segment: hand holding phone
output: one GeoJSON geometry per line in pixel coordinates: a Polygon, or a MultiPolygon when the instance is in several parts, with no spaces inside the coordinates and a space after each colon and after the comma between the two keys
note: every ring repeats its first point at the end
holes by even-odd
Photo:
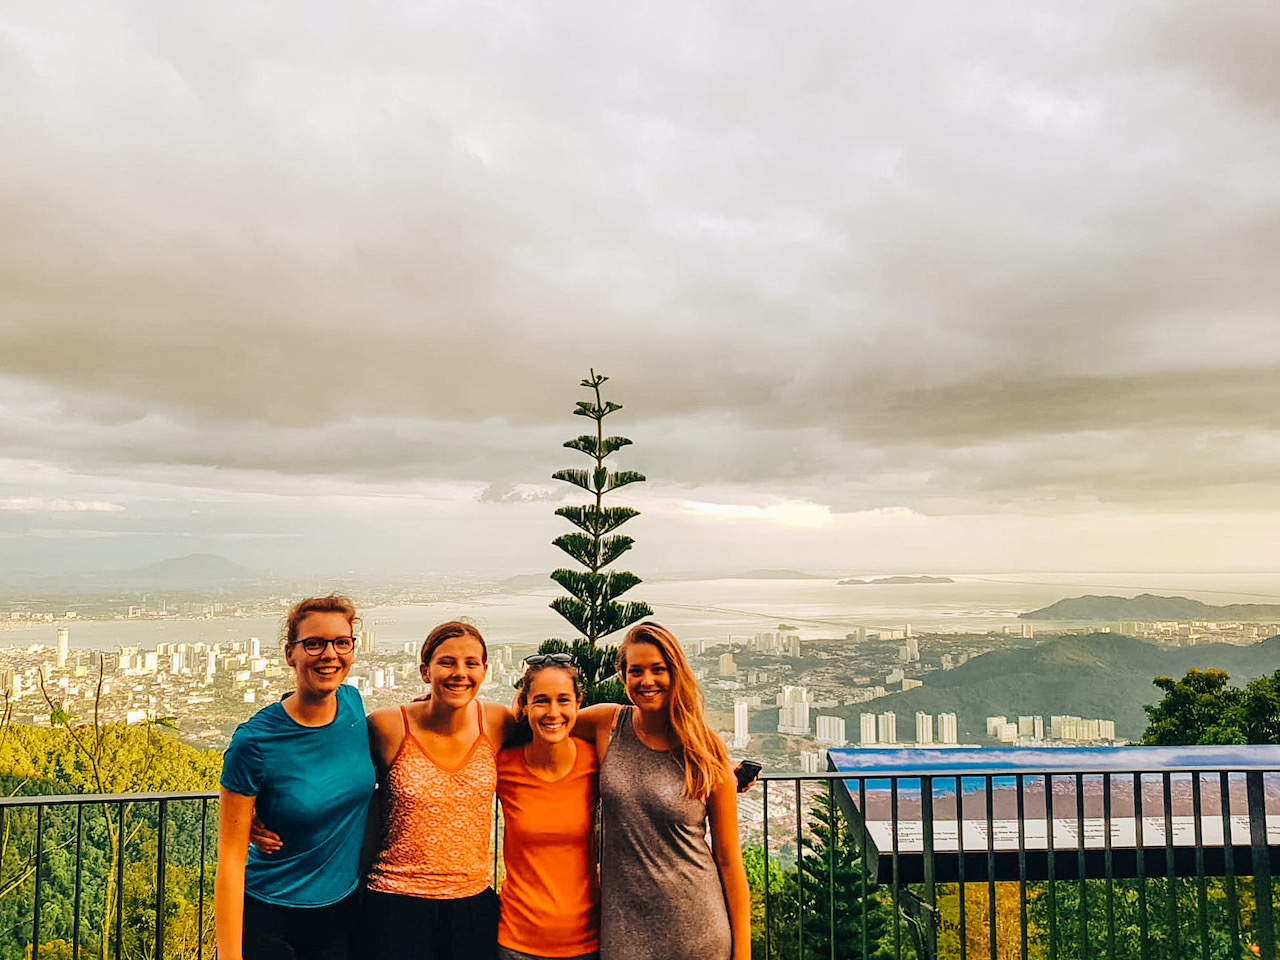
{"type": "Polygon", "coordinates": [[[737,792],[741,793],[747,790],[755,781],[762,769],[762,765],[758,762],[750,760],[743,760],[734,770],[737,786],[737,792]]]}

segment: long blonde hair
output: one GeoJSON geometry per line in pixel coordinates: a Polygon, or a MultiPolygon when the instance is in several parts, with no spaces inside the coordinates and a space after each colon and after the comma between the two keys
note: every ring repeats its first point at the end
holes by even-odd
{"type": "Polygon", "coordinates": [[[718,782],[730,773],[726,748],[721,740],[706,724],[703,696],[683,651],[675,637],[667,629],[652,621],[645,621],[631,627],[618,649],[618,673],[625,679],[627,667],[626,660],[628,648],[638,644],[651,644],[659,650],[669,672],[670,684],[667,701],[670,725],[679,745],[678,754],[685,771],[685,792],[690,798],[705,802],[718,782]]]}

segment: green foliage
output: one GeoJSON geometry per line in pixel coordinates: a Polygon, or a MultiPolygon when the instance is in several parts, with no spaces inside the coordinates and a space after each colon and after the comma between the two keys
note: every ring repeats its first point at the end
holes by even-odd
{"type": "MultiPolygon", "coordinates": [[[[602,399],[600,387],[609,379],[592,371],[580,384],[594,393],[594,401],[579,401],[573,413],[596,421],[596,435],[585,434],[566,442],[564,447],[583,453],[594,462],[589,468],[569,468],[554,472],[552,478],[571,484],[592,496],[594,502],[560,507],[554,512],[582,531],[563,534],[552,542],[584,570],[559,568],[549,576],[570,595],[557,598],[549,605],[583,637],[572,648],[584,680],[587,703],[625,701],[622,684],[612,677],[612,651],[599,648],[600,640],[652,614],[652,609],[642,601],[621,602],[618,598],[643,581],[627,571],[604,571],[633,545],[633,538],[612,532],[640,513],[635,508],[603,505],[603,496],[624,486],[646,480],[636,471],[610,471],[604,460],[631,441],[624,437],[603,435],[603,419],[622,408],[620,404],[602,399]]],[[[563,641],[549,641],[539,649],[547,653],[549,644],[563,641]]]]}
{"type": "Polygon", "coordinates": [[[1159,703],[1143,707],[1150,721],[1141,742],[1146,745],[1231,744],[1280,744],[1280,671],[1250,680],[1244,688],[1230,687],[1228,673],[1215,669],[1202,670],[1191,668],[1179,681],[1167,676],[1158,676],[1151,682],[1165,693],[1159,703]]]}
{"type": "MultiPolygon", "coordinates": [[[[1174,878],[1172,924],[1170,920],[1169,880],[1149,877],[1145,882],[1134,879],[1116,879],[1109,898],[1114,915],[1115,957],[1147,956],[1152,960],[1182,960],[1186,957],[1206,956],[1218,960],[1234,960],[1251,956],[1246,946],[1255,936],[1251,879],[1235,878],[1234,898],[1237,928],[1241,931],[1241,942],[1232,944],[1227,881],[1223,878],[1174,878]],[[1204,882],[1205,919],[1204,936],[1209,951],[1202,952],[1198,883],[1204,882]],[[1147,931],[1145,949],[1142,942],[1144,924],[1147,931]]],[[[1108,893],[1106,880],[1087,880],[1084,885],[1084,927],[1081,931],[1081,890],[1078,882],[1033,885],[1028,894],[1028,919],[1033,949],[1063,960],[1085,960],[1090,957],[1109,955],[1111,930],[1108,921],[1108,893]]]]}
{"type": "MultiPolygon", "coordinates": [[[[771,955],[779,960],[792,960],[802,954],[807,957],[831,957],[840,960],[878,960],[891,956],[892,908],[886,895],[871,876],[864,877],[860,853],[848,835],[847,824],[827,793],[810,809],[807,832],[802,841],[798,867],[786,868],[759,846],[745,846],[743,855],[752,896],[752,956],[765,956],[767,940],[771,955]],[[766,860],[768,864],[768,908],[766,912],[766,860]]],[[[913,955],[908,948],[902,956],[913,955]]]]}

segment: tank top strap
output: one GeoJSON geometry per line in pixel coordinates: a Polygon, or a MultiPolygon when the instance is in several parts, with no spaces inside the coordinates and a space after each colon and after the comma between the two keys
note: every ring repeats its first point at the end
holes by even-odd
{"type": "Polygon", "coordinates": [[[411,734],[407,709],[406,705],[401,705],[400,708],[404,729],[404,738],[410,738],[411,734]]]}
{"type": "Polygon", "coordinates": [[[485,737],[485,729],[484,718],[485,710],[482,702],[477,699],[475,702],[478,710],[478,714],[477,716],[479,732],[481,737],[485,737]]]}

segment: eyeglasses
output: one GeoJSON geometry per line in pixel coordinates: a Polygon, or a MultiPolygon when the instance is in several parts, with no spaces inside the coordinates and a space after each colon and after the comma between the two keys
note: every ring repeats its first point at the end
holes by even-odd
{"type": "Polygon", "coordinates": [[[553,653],[541,653],[532,655],[524,659],[525,664],[531,666],[537,666],[547,662],[563,665],[573,664],[573,658],[571,654],[560,652],[553,653]]]}
{"type": "Polygon", "coordinates": [[[320,656],[328,646],[332,643],[334,653],[340,656],[351,653],[355,645],[355,638],[351,636],[346,636],[330,639],[310,637],[295,641],[290,645],[301,645],[303,649],[309,656],[316,657],[320,656]]]}

